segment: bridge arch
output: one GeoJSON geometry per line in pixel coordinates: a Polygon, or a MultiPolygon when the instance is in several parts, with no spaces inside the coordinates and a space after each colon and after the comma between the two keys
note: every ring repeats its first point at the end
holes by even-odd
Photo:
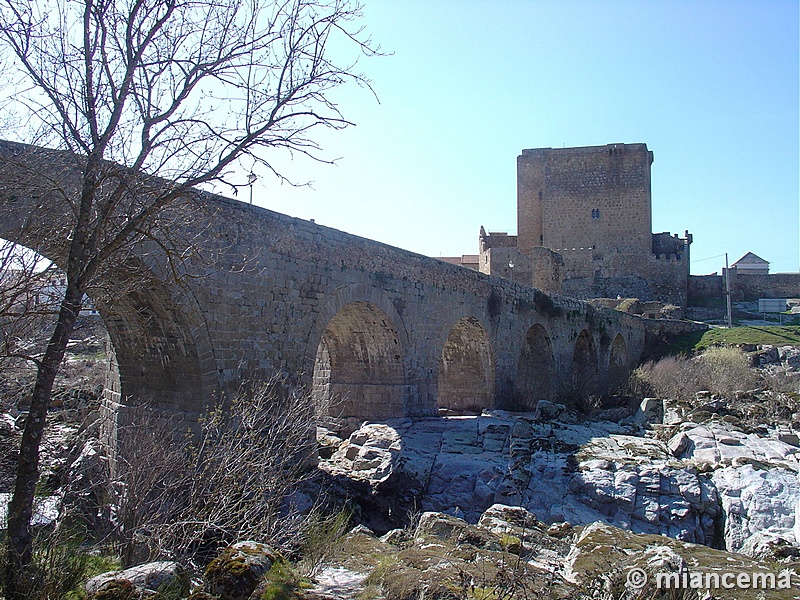
{"type": "Polygon", "coordinates": [[[573,349],[572,362],[572,379],[573,393],[579,398],[586,398],[597,393],[600,387],[597,351],[591,335],[587,329],[582,329],[577,336],[573,349]]]}
{"type": "Polygon", "coordinates": [[[627,345],[622,334],[617,334],[613,340],[610,349],[608,371],[609,391],[613,393],[619,391],[626,384],[629,374],[629,361],[627,345]]]}
{"type": "Polygon", "coordinates": [[[546,328],[538,323],[531,326],[526,332],[519,358],[517,368],[517,375],[515,385],[517,397],[522,408],[533,408],[538,400],[551,398],[554,390],[554,376],[555,366],[552,341],[546,328]]]}
{"type": "Polygon", "coordinates": [[[311,392],[318,410],[332,417],[352,417],[378,419],[405,416],[407,408],[406,355],[407,342],[402,322],[392,304],[377,290],[355,290],[347,288],[339,291],[321,311],[309,340],[308,361],[311,365],[311,392]],[[313,351],[313,362],[310,355],[313,351]]]}
{"type": "MultiPolygon", "coordinates": [[[[152,277],[134,284],[109,302],[102,293],[95,297],[95,303],[108,331],[112,346],[111,367],[104,398],[108,403],[125,405],[131,400],[152,403],[154,408],[171,412],[182,412],[187,420],[194,421],[209,403],[216,401],[220,382],[212,346],[199,309],[191,296],[178,292],[164,282],[152,277]],[[114,366],[118,375],[115,380],[114,366]]],[[[124,274],[112,275],[111,281],[124,282],[124,274]]]]}
{"type": "Polygon", "coordinates": [[[485,328],[476,317],[466,316],[457,320],[450,328],[444,341],[439,359],[437,380],[438,390],[437,403],[440,410],[462,413],[478,413],[485,408],[490,408],[494,406],[495,369],[492,348],[485,328]]]}
{"type": "MultiPolygon", "coordinates": [[[[220,389],[213,349],[202,314],[195,299],[179,285],[163,281],[142,261],[130,259],[130,263],[105,271],[95,286],[87,291],[109,335],[108,362],[101,409],[103,433],[106,442],[115,448],[120,426],[128,424],[127,410],[132,406],[144,404],[163,415],[180,414],[183,422],[189,427],[193,427],[206,406],[219,398],[220,389]]],[[[27,229],[20,234],[9,236],[7,231],[0,232],[13,239],[13,243],[31,250],[60,266],[65,265],[64,246],[51,239],[47,244],[37,243],[38,236],[27,237],[27,229]]]]}

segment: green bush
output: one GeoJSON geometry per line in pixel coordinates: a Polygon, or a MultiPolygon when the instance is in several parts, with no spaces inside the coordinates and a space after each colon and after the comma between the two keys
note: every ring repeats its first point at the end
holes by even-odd
{"type": "MultiPolygon", "coordinates": [[[[118,569],[120,563],[115,559],[90,553],[90,548],[85,545],[85,536],[72,530],[65,524],[55,530],[45,528],[38,530],[34,536],[33,559],[31,565],[26,596],[30,600],[51,600],[56,598],[66,600],[82,600],[87,597],[83,584],[90,578],[101,573],[118,569]]],[[[4,597],[2,589],[0,589],[0,598],[4,597]]]]}
{"type": "Polygon", "coordinates": [[[307,524],[300,543],[300,553],[302,557],[301,565],[305,575],[311,577],[318,573],[323,564],[340,549],[346,534],[350,528],[351,514],[349,510],[341,510],[329,515],[324,515],[316,511],[308,516],[307,524]]]}

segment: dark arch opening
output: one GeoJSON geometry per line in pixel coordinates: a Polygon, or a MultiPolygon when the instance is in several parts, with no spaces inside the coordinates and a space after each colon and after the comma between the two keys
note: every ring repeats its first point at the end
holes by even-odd
{"type": "Polygon", "coordinates": [[[540,399],[550,399],[553,393],[554,375],[554,361],[551,340],[544,326],[540,324],[534,324],[527,332],[518,363],[516,386],[517,404],[521,410],[532,410],[540,399]]]}
{"type": "Polygon", "coordinates": [[[584,328],[577,337],[574,348],[572,363],[572,387],[573,403],[579,407],[589,398],[596,395],[599,389],[597,356],[593,341],[588,331],[584,328]]]}
{"type": "Polygon", "coordinates": [[[609,392],[613,394],[622,390],[626,384],[628,379],[629,373],[628,355],[625,341],[622,335],[618,334],[614,339],[612,343],[609,360],[609,392]]]}
{"type": "Polygon", "coordinates": [[[104,293],[97,296],[96,303],[107,329],[113,347],[109,357],[116,365],[119,375],[118,385],[111,379],[107,397],[116,401],[120,393],[124,395],[123,401],[132,398],[140,402],[153,402],[155,408],[162,408],[170,412],[199,413],[210,402],[214,401],[213,390],[207,389],[203,382],[201,359],[191,332],[192,326],[184,312],[172,297],[166,285],[155,279],[135,283],[112,300],[104,293]]]}
{"type": "Polygon", "coordinates": [[[446,340],[440,357],[438,376],[438,408],[442,411],[458,414],[478,414],[485,408],[491,408],[494,403],[494,368],[490,344],[486,332],[476,318],[466,317],[459,320],[451,329],[446,340]]]}
{"type": "Polygon", "coordinates": [[[319,411],[328,416],[379,419],[403,416],[405,411],[403,353],[397,332],[386,313],[372,303],[358,301],[346,305],[329,321],[324,331],[316,353],[312,383],[312,394],[319,411]]]}

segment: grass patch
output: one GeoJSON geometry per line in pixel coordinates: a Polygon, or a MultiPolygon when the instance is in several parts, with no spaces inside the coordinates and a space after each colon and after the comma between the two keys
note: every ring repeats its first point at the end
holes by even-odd
{"type": "Polygon", "coordinates": [[[260,595],[258,596],[260,600],[296,600],[300,598],[300,589],[303,583],[302,579],[294,569],[289,564],[282,560],[277,560],[272,565],[270,569],[264,577],[264,582],[260,590],[260,595]]]}
{"type": "Polygon", "coordinates": [[[690,332],[674,337],[671,341],[667,350],[668,355],[689,354],[701,351],[716,345],[724,345],[735,346],[748,344],[753,345],[767,345],[784,346],[789,345],[800,346],[800,326],[785,325],[783,326],[747,326],[727,328],[717,327],[704,331],[690,332]]]}
{"type": "Polygon", "coordinates": [[[710,346],[719,344],[730,345],[751,344],[758,345],[769,344],[778,346],[791,345],[800,346],[800,326],[746,326],[744,327],[720,328],[713,328],[706,331],[694,345],[694,350],[702,350],[710,346]]]}

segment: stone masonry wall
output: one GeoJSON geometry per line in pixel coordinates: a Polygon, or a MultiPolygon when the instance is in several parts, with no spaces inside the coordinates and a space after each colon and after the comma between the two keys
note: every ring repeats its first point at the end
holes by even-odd
{"type": "Polygon", "coordinates": [[[565,279],[562,290],[564,294],[585,299],[603,297],[620,297],[638,298],[644,300],[653,300],[685,306],[687,301],[687,267],[684,261],[674,256],[669,257],[614,255],[609,260],[599,263],[594,277],[579,278],[569,277],[565,279]]]}
{"type": "Polygon", "coordinates": [[[567,271],[578,277],[592,276],[591,263],[594,257],[608,253],[643,255],[652,253],[650,201],[650,167],[652,156],[645,144],[614,144],[606,146],[562,149],[524,149],[518,159],[518,234],[521,252],[527,253],[533,246],[545,246],[564,255],[567,271]]]}
{"type": "MultiPolygon", "coordinates": [[[[644,349],[645,329],[640,318],[614,311],[597,309],[572,298],[548,295],[527,285],[493,277],[346,233],[219,196],[202,194],[161,214],[163,226],[177,240],[196,240],[192,253],[173,271],[156,246],[138,248],[140,280],[131,285],[125,269],[110,272],[102,288],[119,292],[98,299],[98,309],[108,325],[120,378],[109,390],[107,409],[116,414],[141,401],[182,416],[189,426],[209,402],[234,393],[242,379],[259,380],[278,374],[307,388],[347,395],[345,409],[360,417],[434,414],[439,409],[440,389],[462,390],[459,373],[488,390],[478,398],[489,406],[506,406],[519,397],[518,382],[532,379],[527,371],[545,359],[555,379],[542,389],[558,390],[590,363],[598,390],[607,385],[612,342],[615,348],[614,364],[634,368],[644,349]]],[[[0,207],[10,218],[0,220],[0,235],[41,251],[57,262],[64,262],[57,242],[43,247],[34,234],[47,220],[67,213],[58,194],[30,196],[23,189],[7,187],[0,151],[0,207]],[[29,227],[13,229],[11,223],[26,223],[29,227]]]]}
{"type": "MultiPolygon", "coordinates": [[[[736,302],[756,301],[761,298],[800,298],[800,273],[752,274],[738,274],[736,269],[732,267],[730,271],[731,299],[736,302]]],[[[726,291],[724,274],[722,275],[690,276],[688,282],[689,304],[701,305],[725,300],[726,291]]]]}
{"type": "Polygon", "coordinates": [[[548,247],[563,257],[563,293],[583,298],[622,295],[686,305],[687,291],[689,233],[685,241],[668,233],[651,234],[651,165],[654,157],[645,144],[611,144],[606,146],[557,149],[548,148],[523,150],[518,159],[518,246],[522,253],[531,257],[536,247],[548,247]]]}

